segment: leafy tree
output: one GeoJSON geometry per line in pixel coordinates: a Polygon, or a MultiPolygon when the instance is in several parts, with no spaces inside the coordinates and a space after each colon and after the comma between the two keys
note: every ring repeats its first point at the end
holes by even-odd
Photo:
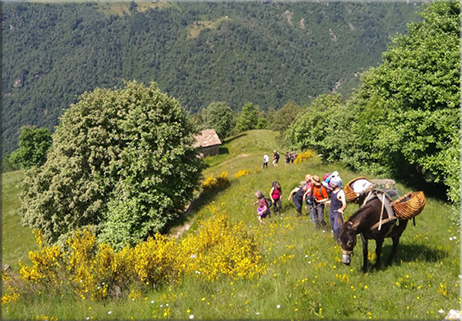
{"type": "Polygon", "coordinates": [[[258,117],[256,127],[255,125],[255,129],[267,129],[268,127],[268,122],[266,118],[264,117],[258,117]]]}
{"type": "Polygon", "coordinates": [[[310,148],[315,150],[319,153],[323,154],[326,160],[333,161],[338,160],[344,148],[343,141],[349,130],[346,106],[342,103],[340,94],[322,95],[315,99],[308,109],[303,113],[299,113],[292,125],[289,126],[286,132],[286,137],[296,147],[302,149],[310,148]]]}
{"type": "Polygon", "coordinates": [[[234,126],[234,115],[229,105],[225,102],[211,102],[203,112],[205,122],[208,128],[214,128],[221,140],[229,136],[234,126]]]}
{"type": "Polygon", "coordinates": [[[189,115],[189,121],[193,127],[195,132],[198,132],[207,128],[206,124],[204,122],[203,117],[201,112],[197,112],[189,115]]]}
{"type": "MultiPolygon", "coordinates": [[[[460,144],[458,139],[454,139],[454,135],[459,136],[460,118],[460,2],[435,2],[428,5],[422,13],[423,22],[410,24],[408,34],[394,38],[394,45],[383,56],[384,63],[377,68],[372,68],[362,78],[362,85],[355,95],[356,107],[361,113],[352,129],[363,141],[363,146],[371,155],[361,161],[365,164],[378,163],[390,172],[401,173],[400,169],[408,169],[407,164],[411,165],[429,181],[448,183],[447,178],[452,177],[457,169],[447,161],[448,149],[459,149],[460,144]]],[[[460,183],[448,187],[460,191],[460,183]]],[[[459,197],[451,196],[458,204],[459,197]]],[[[460,195],[453,191],[448,195],[460,195]]]]}
{"type": "Polygon", "coordinates": [[[118,247],[128,243],[134,243],[162,229],[166,223],[176,218],[190,199],[194,190],[198,186],[203,166],[192,146],[193,142],[192,127],[188,122],[186,111],[176,101],[160,91],[155,83],[145,86],[133,81],[118,89],[97,89],[90,93],[84,93],[78,102],[70,107],[63,116],[53,136],[53,144],[46,163],[41,167],[35,167],[26,173],[21,213],[25,224],[36,229],[42,229],[45,240],[52,243],[61,240],[78,228],[89,225],[97,229],[99,242],[108,242],[118,247]]]}
{"type": "Polygon", "coordinates": [[[263,110],[257,106],[257,122],[255,126],[255,129],[269,129],[268,114],[263,110]]]}
{"type": "Polygon", "coordinates": [[[424,21],[410,24],[408,34],[399,36],[393,40],[394,44],[383,55],[383,64],[376,68],[372,68],[362,75],[360,87],[346,104],[334,103],[322,96],[317,99],[315,106],[287,131],[293,144],[306,147],[314,147],[325,155],[327,159],[341,159],[353,168],[378,173],[386,173],[398,176],[411,174],[420,174],[428,182],[445,184],[448,188],[448,196],[458,207],[460,199],[460,172],[458,164],[460,147],[460,6],[459,2],[433,2],[428,4],[422,14],[424,21]],[[319,124],[325,124],[324,137],[318,134],[319,124]]]}
{"type": "Polygon", "coordinates": [[[247,102],[242,108],[242,110],[236,122],[236,129],[237,133],[253,129],[255,129],[258,122],[258,112],[259,108],[255,105],[250,102],[247,102]]]}
{"type": "Polygon", "coordinates": [[[40,166],[44,164],[46,160],[46,155],[51,146],[52,142],[51,132],[46,128],[38,128],[34,126],[29,127],[24,125],[21,129],[19,148],[12,153],[11,152],[10,161],[13,165],[19,166],[25,169],[29,169],[33,166],[40,166]]]}
{"type": "Polygon", "coordinates": [[[285,132],[288,127],[298,118],[298,113],[302,112],[302,108],[292,101],[291,101],[286,104],[279,110],[274,113],[272,120],[271,126],[273,130],[281,132],[285,132]]]}

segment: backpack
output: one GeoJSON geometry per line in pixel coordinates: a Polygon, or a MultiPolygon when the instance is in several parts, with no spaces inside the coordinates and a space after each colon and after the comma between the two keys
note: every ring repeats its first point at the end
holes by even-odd
{"type": "MultiPolygon", "coordinates": [[[[310,205],[313,205],[317,203],[317,201],[315,197],[313,195],[313,190],[314,188],[312,187],[309,195],[306,200],[306,203],[310,205]]],[[[323,185],[322,184],[319,190],[319,192],[322,196],[322,189],[325,189],[327,193],[327,191],[326,187],[323,185]]]]}
{"type": "Polygon", "coordinates": [[[272,205],[272,200],[269,198],[265,197],[265,199],[267,207],[267,211],[269,211],[272,205]]]}

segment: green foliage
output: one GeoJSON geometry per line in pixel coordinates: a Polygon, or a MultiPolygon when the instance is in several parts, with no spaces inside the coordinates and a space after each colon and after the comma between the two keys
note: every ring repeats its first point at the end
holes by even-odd
{"type": "Polygon", "coordinates": [[[51,146],[52,142],[51,132],[46,128],[38,128],[34,126],[29,127],[24,125],[21,130],[19,145],[19,149],[16,150],[11,154],[10,161],[13,165],[20,166],[21,168],[28,169],[34,166],[40,166],[44,164],[46,160],[46,155],[51,146]]]}
{"type": "MultiPolygon", "coordinates": [[[[370,269],[367,274],[361,272],[362,258],[361,241],[355,248],[351,266],[340,263],[342,251],[333,239],[328,226],[324,233],[313,226],[308,216],[296,217],[293,205],[287,199],[288,193],[308,173],[319,175],[338,170],[345,183],[359,175],[374,179],[369,173],[352,172],[338,163],[324,164],[315,156],[300,164],[272,167],[235,179],[234,175],[238,170],[260,166],[263,153],[275,144],[276,132],[259,130],[247,132],[224,143],[231,153],[212,157],[221,161],[205,170],[207,176],[212,173],[217,175],[229,167],[230,186],[209,198],[200,197],[201,204],[187,217],[195,222],[177,242],[183,242],[191,235],[200,234],[194,226],[214,215],[215,211],[227,212],[232,224],[243,223],[248,231],[257,238],[259,251],[268,265],[268,273],[249,280],[232,280],[228,278],[206,280],[201,270],[168,285],[157,284],[154,289],[151,284],[134,289],[132,296],[106,299],[102,302],[77,299],[71,290],[63,296],[46,291],[36,295],[25,295],[3,306],[3,319],[34,319],[41,315],[43,319],[81,319],[92,318],[96,320],[112,318],[126,320],[133,318],[142,320],[168,318],[180,320],[197,319],[248,319],[363,320],[439,320],[445,317],[437,311],[455,309],[459,306],[460,242],[459,229],[451,225],[448,205],[429,197],[423,212],[416,219],[416,227],[409,223],[400,240],[395,263],[389,266],[373,267],[375,242],[369,242],[370,269]],[[264,225],[259,225],[252,204],[255,200],[254,191],[259,189],[268,194],[274,179],[281,183],[283,192],[281,213],[267,218],[264,225]],[[141,291],[149,286],[151,290],[141,291]],[[253,146],[244,151],[245,146],[253,146]]],[[[388,237],[384,243],[382,257],[383,261],[390,252],[392,242],[388,237]]],[[[347,219],[358,207],[350,203],[344,213],[347,219]]],[[[397,187],[402,191],[408,191],[409,187],[398,183],[397,187]]],[[[206,251],[200,251],[194,255],[203,258],[206,251]]],[[[147,260],[146,265],[150,266],[153,261],[147,260]]]]}
{"type": "Polygon", "coordinates": [[[215,129],[216,132],[221,140],[222,140],[230,135],[234,127],[234,116],[233,112],[230,107],[226,102],[213,102],[207,106],[207,108],[203,110],[204,120],[206,127],[215,129]]]}
{"type": "Polygon", "coordinates": [[[41,168],[33,168],[26,173],[22,210],[23,222],[34,229],[42,229],[45,240],[55,242],[82,226],[94,226],[100,230],[99,242],[108,242],[118,247],[135,242],[162,229],[167,222],[176,218],[190,199],[194,189],[198,186],[203,163],[194,156],[192,126],[187,122],[187,114],[178,102],[160,91],[154,82],[148,88],[134,81],[127,82],[123,88],[114,90],[100,89],[82,95],[79,101],[67,110],[53,136],[53,144],[47,161],[41,168]]]}
{"type": "Polygon", "coordinates": [[[242,108],[242,110],[236,121],[236,132],[238,133],[253,129],[255,129],[258,123],[259,118],[258,115],[260,110],[258,106],[255,105],[250,102],[247,102],[242,108]]]}
{"type": "Polygon", "coordinates": [[[293,143],[297,148],[304,149],[308,148],[316,150],[318,153],[323,154],[325,159],[329,161],[337,161],[345,148],[344,142],[348,134],[348,124],[351,119],[347,110],[341,100],[341,94],[332,94],[330,95],[322,95],[317,98],[307,110],[296,119],[292,126],[290,126],[286,132],[287,139],[293,143]]]}
{"type": "Polygon", "coordinates": [[[202,130],[206,129],[207,126],[206,125],[203,118],[202,113],[198,112],[199,113],[190,114],[189,117],[189,121],[190,123],[193,127],[195,132],[198,132],[202,130]]]}
{"type": "MultiPolygon", "coordinates": [[[[428,6],[422,14],[425,21],[409,25],[409,35],[397,37],[394,41],[395,45],[388,52],[384,53],[384,63],[377,68],[371,69],[362,79],[363,84],[357,93],[361,116],[353,130],[368,140],[365,149],[375,154],[372,160],[394,172],[400,172],[397,167],[409,164],[414,165],[428,181],[450,183],[446,180],[457,169],[451,165],[452,161],[447,161],[448,149],[460,150],[459,138],[460,116],[459,106],[460,102],[460,11],[458,2],[436,2],[428,6]],[[373,130],[359,129],[362,127],[373,130]]],[[[458,193],[451,192],[451,199],[458,203],[459,197],[452,198],[458,193]]]]}
{"type": "Polygon", "coordinates": [[[448,197],[458,206],[460,198],[460,174],[458,165],[460,145],[460,50],[459,27],[460,15],[459,2],[436,2],[428,5],[422,15],[424,22],[409,24],[409,34],[396,37],[393,45],[383,55],[384,63],[378,67],[369,69],[361,78],[361,86],[345,104],[325,96],[320,96],[303,118],[287,131],[287,135],[294,144],[300,147],[313,147],[329,160],[340,159],[353,168],[378,173],[389,173],[399,176],[419,173],[428,182],[443,183],[449,188],[448,197]]]}
{"type": "Polygon", "coordinates": [[[268,127],[268,122],[266,118],[264,117],[258,117],[257,120],[257,122],[255,126],[255,129],[267,129],[268,127]]]}
{"type": "Polygon", "coordinates": [[[20,127],[27,124],[52,129],[58,124],[58,118],[84,92],[121,85],[121,79],[134,79],[145,83],[156,82],[161,90],[177,98],[189,112],[198,112],[214,101],[225,101],[236,111],[247,102],[252,102],[267,110],[272,107],[278,109],[291,99],[302,106],[310,103],[312,98],[335,89],[347,94],[359,83],[355,73],[378,64],[391,36],[404,31],[409,21],[419,19],[414,13],[416,3],[293,2],[262,4],[255,2],[226,1],[217,3],[187,2],[173,3],[136,1],[136,10],[128,11],[134,2],[124,4],[99,2],[48,4],[8,1],[2,5],[2,117],[2,147],[5,152],[12,152],[18,145],[20,127]],[[198,32],[194,38],[188,37],[191,28],[198,32]]]}
{"type": "Polygon", "coordinates": [[[284,105],[280,110],[276,111],[272,117],[271,128],[276,131],[278,131],[282,133],[286,131],[288,127],[294,123],[294,121],[298,119],[298,113],[302,112],[302,108],[292,101],[284,105]]]}
{"type": "Polygon", "coordinates": [[[17,165],[12,163],[10,159],[11,155],[10,153],[7,153],[3,155],[2,160],[2,173],[13,171],[20,169],[21,168],[17,165]]]}

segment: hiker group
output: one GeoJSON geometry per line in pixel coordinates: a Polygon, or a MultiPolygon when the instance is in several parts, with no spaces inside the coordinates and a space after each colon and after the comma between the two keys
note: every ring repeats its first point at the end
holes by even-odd
{"type": "MultiPolygon", "coordinates": [[[[343,214],[347,206],[342,180],[337,171],[330,173],[326,173],[321,181],[320,177],[316,175],[307,174],[304,180],[295,188],[291,191],[288,197],[288,202],[292,201],[296,208],[297,216],[303,216],[303,207],[308,210],[311,222],[318,228],[323,228],[327,225],[324,219],[324,208],[329,205],[329,219],[331,228],[334,235],[334,239],[338,239],[340,231],[340,226],[343,224],[344,218],[343,214]]],[[[263,218],[267,217],[271,217],[271,206],[277,215],[282,207],[281,199],[282,195],[282,187],[276,180],[272,185],[269,198],[265,198],[261,191],[256,192],[257,201],[253,204],[258,205],[257,213],[260,224],[263,224],[263,218]]]]}
{"type": "MultiPolygon", "coordinates": [[[[290,152],[286,151],[285,158],[285,163],[286,165],[292,163],[293,163],[297,156],[293,151],[289,153],[290,152]]],[[[272,162],[273,166],[277,167],[279,164],[280,155],[275,149],[273,152],[272,162]]],[[[268,154],[266,152],[263,157],[263,161],[262,168],[268,168],[269,158],[268,154]]]]}

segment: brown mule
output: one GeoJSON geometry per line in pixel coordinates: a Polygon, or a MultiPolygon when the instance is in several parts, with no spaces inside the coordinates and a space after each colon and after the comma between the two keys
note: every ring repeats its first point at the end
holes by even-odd
{"type": "Polygon", "coordinates": [[[377,198],[373,198],[355,212],[343,225],[340,232],[339,243],[343,251],[343,255],[342,262],[348,266],[351,262],[351,255],[356,243],[356,235],[360,233],[363,244],[363,271],[366,272],[368,263],[368,240],[373,238],[376,242],[376,266],[380,266],[381,261],[380,257],[384,240],[387,237],[391,237],[393,241],[392,250],[386,264],[391,264],[396,252],[400,237],[405,229],[408,221],[393,217],[389,217],[387,211],[383,210],[382,202],[377,198]]]}

